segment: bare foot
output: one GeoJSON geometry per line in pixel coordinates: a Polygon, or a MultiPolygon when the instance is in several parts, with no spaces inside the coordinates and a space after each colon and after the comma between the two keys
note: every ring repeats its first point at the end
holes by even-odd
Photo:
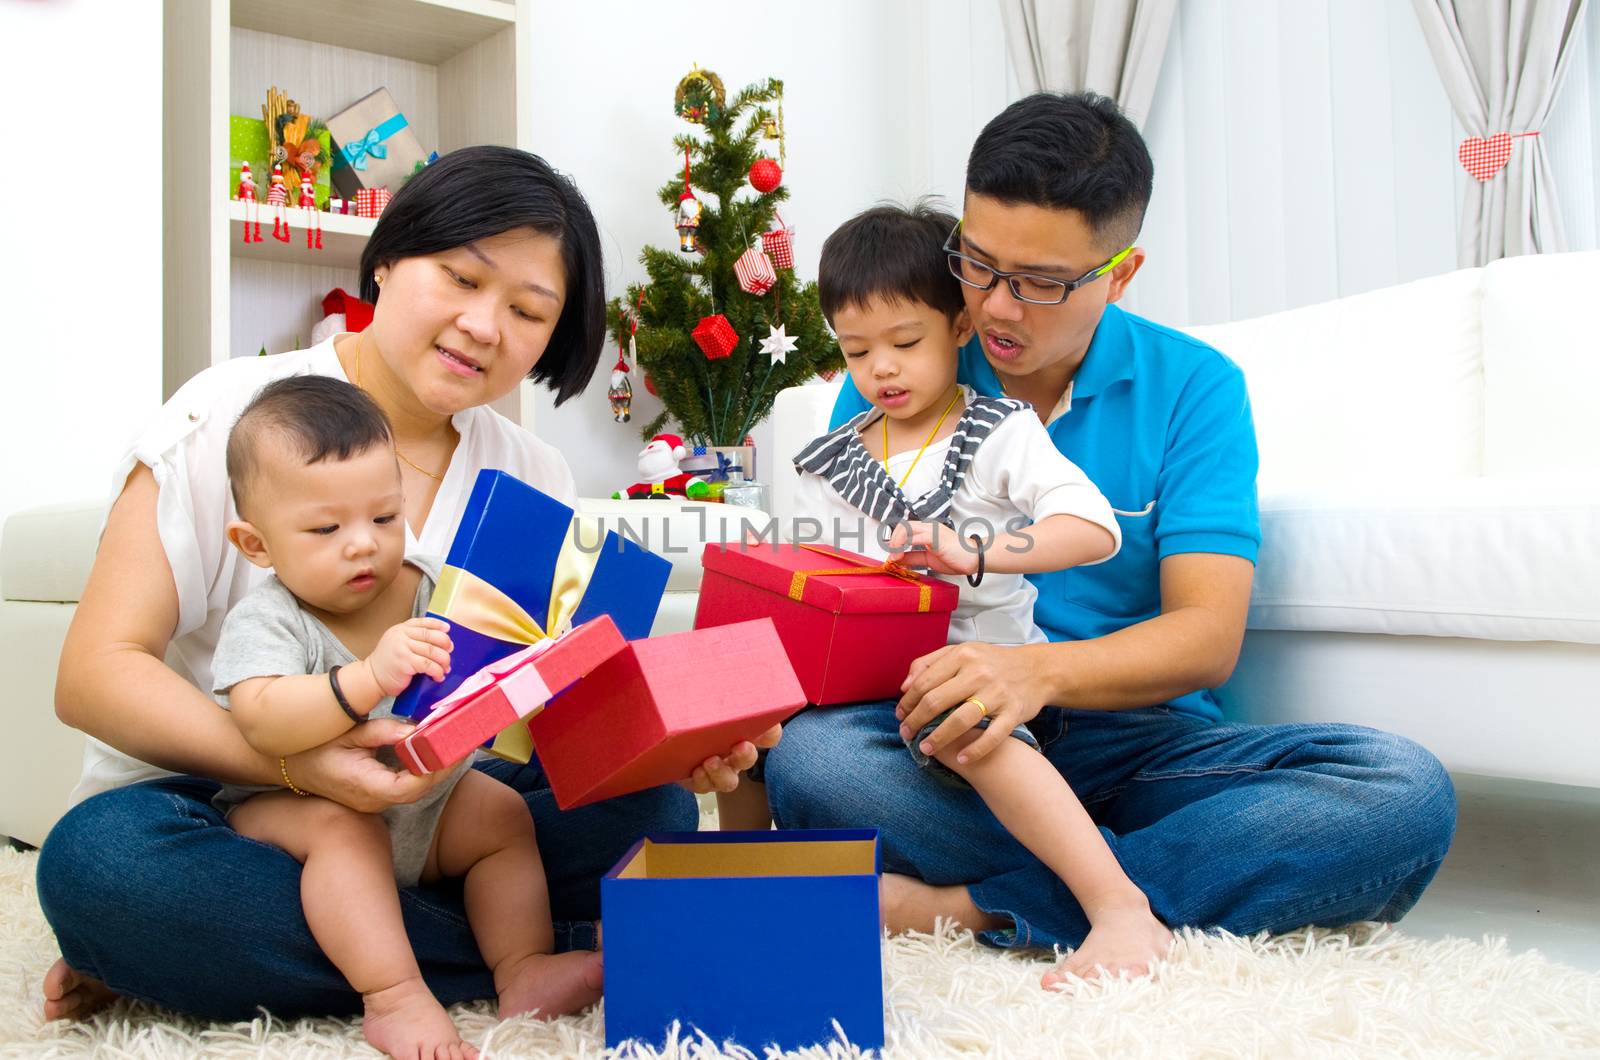
{"type": "Polygon", "coordinates": [[[1122,906],[1097,912],[1091,919],[1092,928],[1082,945],[1067,955],[1056,967],[1041,978],[1041,986],[1049,989],[1067,984],[1071,976],[1085,979],[1126,975],[1136,977],[1149,973],[1155,961],[1168,956],[1173,940],[1172,932],[1157,920],[1147,906],[1122,906]]]}
{"type": "Polygon", "coordinates": [[[934,886],[913,877],[885,872],[882,876],[881,902],[885,924],[891,934],[913,931],[931,934],[936,928],[936,921],[941,918],[955,922],[958,926],[973,931],[998,930],[1007,926],[1009,921],[983,912],[974,904],[966,887],[961,885],[934,886]]]}
{"type": "Polygon", "coordinates": [[[449,1015],[428,989],[420,977],[405,980],[393,986],[363,995],[364,1004],[363,1035],[371,1045],[397,1060],[472,1060],[478,1056],[476,1048],[462,1040],[449,1015]]]}
{"type": "Polygon", "coordinates": [[[532,1013],[545,1020],[579,1011],[600,1000],[603,990],[603,959],[600,953],[580,950],[555,955],[533,954],[495,968],[495,977],[499,1001],[498,1017],[504,1019],[525,1013],[532,1013]]]}
{"type": "Polygon", "coordinates": [[[120,997],[99,981],[75,971],[62,959],[58,959],[48,971],[43,982],[44,1016],[46,1022],[69,1017],[83,1019],[120,997]]]}

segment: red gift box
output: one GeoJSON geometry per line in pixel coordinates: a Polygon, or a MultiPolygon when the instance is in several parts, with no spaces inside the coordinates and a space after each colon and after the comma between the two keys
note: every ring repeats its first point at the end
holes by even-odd
{"type": "Polygon", "coordinates": [[[692,333],[693,338],[703,351],[707,359],[717,359],[729,356],[738,342],[738,336],[725,316],[720,314],[702,318],[692,333]]]}
{"type": "Polygon", "coordinates": [[[735,274],[740,287],[749,294],[760,296],[765,294],[776,284],[777,276],[772,262],[759,246],[752,246],[735,261],[735,274]]]}
{"type": "Polygon", "coordinates": [[[770,257],[774,265],[780,268],[794,268],[794,261],[792,243],[792,229],[785,227],[766,232],[761,237],[762,248],[770,257]]]}
{"type": "Polygon", "coordinates": [[[611,618],[605,614],[573,628],[561,637],[539,643],[486,666],[440,703],[417,728],[396,746],[397,757],[413,774],[422,775],[451,767],[504,730],[539,713],[547,701],[579,681],[624,649],[625,641],[611,618]]]}
{"type": "Polygon", "coordinates": [[[368,218],[378,218],[392,199],[391,191],[385,187],[376,188],[363,188],[357,191],[355,198],[356,214],[361,217],[368,218]]]}
{"type": "Polygon", "coordinates": [[[821,546],[708,543],[702,558],[704,571],[695,622],[698,629],[763,617],[772,618],[809,703],[822,705],[897,698],[912,661],[947,644],[949,619],[958,601],[958,589],[948,582],[917,574],[899,565],[881,564],[853,553],[821,546]]]}
{"type": "Polygon", "coordinates": [[[567,809],[685,779],[709,756],[723,754],[740,742],[753,739],[805,706],[805,697],[771,621],[752,621],[633,641],[527,723],[538,755],[560,808],[567,809]]]}

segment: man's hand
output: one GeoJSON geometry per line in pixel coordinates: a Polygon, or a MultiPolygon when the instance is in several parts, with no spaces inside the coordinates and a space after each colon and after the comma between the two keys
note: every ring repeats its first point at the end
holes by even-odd
{"type": "Polygon", "coordinates": [[[376,647],[364,662],[370,671],[374,681],[384,696],[398,696],[409,684],[415,674],[425,674],[439,681],[449,672],[452,643],[447,633],[448,623],[436,618],[419,617],[397,624],[385,632],[376,647]]]}
{"type": "Polygon", "coordinates": [[[979,761],[1007,738],[1015,727],[1034,718],[1047,704],[1047,688],[1044,676],[1044,659],[1039,650],[1048,644],[1004,647],[971,642],[943,647],[914,661],[902,688],[903,694],[896,708],[903,739],[910,739],[943,711],[959,707],[920,746],[924,754],[934,755],[988,716],[989,728],[960,753],[960,762],[979,761]]]}
{"type": "Polygon", "coordinates": [[[978,551],[972,541],[962,539],[955,529],[941,524],[918,521],[909,521],[896,525],[886,545],[889,560],[915,567],[924,567],[941,573],[968,575],[976,573],[978,566],[978,551]]]}
{"type": "Polygon", "coordinates": [[[679,782],[681,786],[698,795],[714,792],[725,794],[732,792],[739,787],[741,773],[756,764],[758,748],[771,748],[780,741],[783,726],[776,725],[751,741],[742,742],[723,755],[709,757],[695,769],[689,778],[679,782]]]}
{"type": "Polygon", "coordinates": [[[393,805],[416,802],[450,772],[445,769],[421,778],[403,770],[394,770],[376,758],[378,749],[395,744],[415,728],[410,723],[394,718],[378,718],[353,727],[337,738],[310,750],[286,758],[285,767],[297,787],[364,813],[377,813],[393,805]]]}

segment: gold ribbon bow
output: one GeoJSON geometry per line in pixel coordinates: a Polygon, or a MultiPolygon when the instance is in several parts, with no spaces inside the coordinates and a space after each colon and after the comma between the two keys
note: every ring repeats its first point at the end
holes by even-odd
{"type": "Polygon", "coordinates": [[[922,613],[929,611],[931,604],[931,587],[916,573],[904,564],[894,561],[885,561],[880,564],[865,563],[857,557],[819,545],[801,544],[799,547],[839,560],[851,563],[851,567],[793,572],[788,594],[789,599],[798,602],[802,600],[807,579],[811,577],[864,575],[880,574],[895,577],[917,586],[919,595],[917,612],[922,613]]]}
{"type": "MultiPolygon", "coordinates": [[[[429,604],[429,611],[454,624],[499,640],[528,646],[563,635],[570,627],[572,619],[596,568],[605,530],[598,521],[574,515],[555,562],[549,608],[543,626],[520,605],[494,585],[467,570],[447,564],[442,570],[429,604]],[[582,535],[594,537],[594,548],[581,547],[582,535]]],[[[525,763],[531,759],[532,743],[526,724],[519,721],[497,735],[490,748],[491,753],[511,761],[525,763]]]]}

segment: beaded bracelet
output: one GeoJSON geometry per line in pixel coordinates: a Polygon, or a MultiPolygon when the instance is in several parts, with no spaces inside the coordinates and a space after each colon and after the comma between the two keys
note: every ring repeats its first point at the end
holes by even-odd
{"type": "Polygon", "coordinates": [[[286,764],[286,756],[280,756],[279,760],[280,772],[285,785],[296,795],[302,797],[306,797],[309,793],[297,787],[288,774],[286,764]]]}

